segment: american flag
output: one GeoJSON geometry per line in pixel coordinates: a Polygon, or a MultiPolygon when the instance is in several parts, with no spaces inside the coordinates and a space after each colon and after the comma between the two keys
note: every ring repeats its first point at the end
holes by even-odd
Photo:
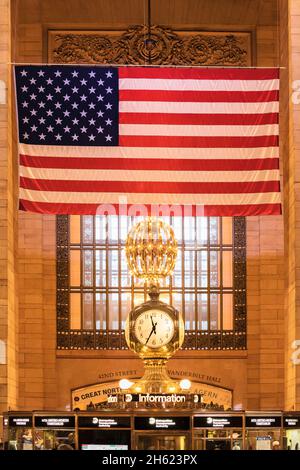
{"type": "Polygon", "coordinates": [[[101,205],[112,204],[115,208],[123,201],[130,205],[162,205],[202,207],[202,215],[234,216],[281,214],[278,132],[279,100],[279,69],[265,69],[125,67],[35,65],[15,66],[19,135],[19,150],[20,208],[28,211],[57,214],[97,214],[101,205]]]}

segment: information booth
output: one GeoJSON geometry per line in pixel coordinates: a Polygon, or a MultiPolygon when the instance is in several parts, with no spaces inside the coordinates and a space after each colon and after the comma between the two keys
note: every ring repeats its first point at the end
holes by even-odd
{"type": "Polygon", "coordinates": [[[282,413],[262,413],[256,412],[250,413],[251,412],[245,414],[245,438],[246,450],[278,450],[282,449],[282,413]]]}
{"type": "Polygon", "coordinates": [[[20,412],[11,412],[3,414],[3,446],[5,450],[33,450],[33,424],[32,413],[20,412]]]}
{"type": "Polygon", "coordinates": [[[101,414],[81,413],[83,414],[78,414],[77,420],[78,430],[78,449],[83,450],[131,450],[131,417],[127,415],[101,414]]]}
{"type": "Polygon", "coordinates": [[[193,450],[244,450],[243,419],[243,415],[239,414],[214,414],[207,414],[195,415],[193,419],[193,439],[194,443],[193,450]]]}
{"type": "Polygon", "coordinates": [[[283,415],[283,450],[300,450],[300,413],[292,413],[283,415]]]}
{"type": "Polygon", "coordinates": [[[191,449],[191,417],[186,414],[185,415],[181,415],[173,413],[164,413],[164,415],[160,409],[160,413],[149,413],[137,416],[134,417],[134,437],[133,441],[134,449],[139,450],[187,450],[191,449]]]}
{"type": "Polygon", "coordinates": [[[75,450],[76,446],[76,424],[75,415],[70,413],[66,414],[49,413],[45,414],[34,412],[34,450],[75,450]]]}

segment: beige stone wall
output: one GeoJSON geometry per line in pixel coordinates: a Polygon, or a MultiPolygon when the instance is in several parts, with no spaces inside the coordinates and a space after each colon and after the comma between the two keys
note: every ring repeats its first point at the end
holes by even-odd
{"type": "MultiPolygon", "coordinates": [[[[287,171],[288,184],[285,191],[285,201],[287,210],[286,219],[286,250],[288,254],[287,263],[287,272],[288,276],[287,283],[286,311],[287,315],[286,320],[286,384],[285,405],[287,409],[300,409],[300,365],[291,360],[294,351],[293,343],[300,340],[300,298],[299,294],[300,252],[299,226],[300,214],[300,174],[299,170],[300,154],[300,94],[294,93],[296,89],[300,91],[300,82],[296,83],[300,78],[300,0],[289,0],[289,9],[287,13],[284,3],[280,5],[282,14],[285,19],[283,31],[283,53],[290,58],[290,62],[285,61],[288,73],[286,81],[287,105],[290,114],[289,125],[289,133],[287,171]]],[[[297,359],[300,359],[299,353],[297,359]]]]}
{"type": "MultiPolygon", "coordinates": [[[[112,355],[109,359],[100,353],[94,354],[80,353],[61,356],[55,349],[55,217],[19,212],[19,245],[17,257],[18,264],[19,320],[19,398],[18,407],[22,409],[65,408],[70,388],[88,383],[94,383],[99,373],[116,363],[112,355]]],[[[189,369],[217,375],[223,386],[234,389],[234,399],[236,404],[249,409],[281,409],[284,405],[284,267],[283,244],[283,217],[253,217],[248,219],[247,227],[248,263],[247,283],[248,293],[248,353],[228,353],[220,359],[220,354],[200,352],[191,357],[183,354],[174,359],[174,367],[189,369]]],[[[45,32],[48,27],[66,29],[81,25],[95,27],[95,22],[106,24],[108,11],[100,17],[100,10],[95,11],[90,19],[89,9],[83,11],[76,7],[76,1],[72,2],[73,8],[67,13],[46,6],[49,2],[33,0],[19,2],[19,8],[14,18],[14,32],[15,36],[14,61],[38,63],[45,60],[45,32]]],[[[257,65],[262,66],[278,65],[279,50],[276,44],[277,28],[274,24],[276,13],[273,2],[264,2],[258,20],[251,9],[243,21],[245,30],[258,21],[256,32],[257,65]]],[[[143,12],[137,10],[130,20],[122,15],[124,25],[143,22],[143,12]]],[[[135,362],[129,355],[117,361],[119,368],[127,368],[135,362]]],[[[167,24],[171,14],[164,12],[159,21],[159,10],[156,8],[157,22],[167,24]]],[[[120,19],[116,16],[111,22],[116,27],[120,19]]],[[[223,22],[220,15],[218,26],[223,22]]],[[[180,22],[175,18],[174,23],[180,22]]]]}
{"type": "Polygon", "coordinates": [[[16,266],[16,238],[17,234],[16,227],[16,181],[13,169],[13,145],[11,131],[11,110],[12,106],[9,97],[11,93],[11,68],[10,64],[11,58],[11,46],[10,35],[11,31],[10,16],[10,2],[6,0],[0,0],[0,7],[0,127],[0,411],[10,408],[16,408],[18,401],[18,370],[17,366],[18,340],[18,315],[16,289],[16,278],[15,274],[16,266]]]}

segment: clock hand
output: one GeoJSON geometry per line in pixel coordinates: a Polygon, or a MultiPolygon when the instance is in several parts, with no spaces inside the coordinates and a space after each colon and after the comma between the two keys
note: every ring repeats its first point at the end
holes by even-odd
{"type": "Polygon", "coordinates": [[[156,334],[156,330],[157,322],[155,323],[153,323],[154,334],[156,334]]]}
{"type": "Polygon", "coordinates": [[[147,339],[145,344],[147,344],[151,336],[155,331],[153,327],[147,339]]]}

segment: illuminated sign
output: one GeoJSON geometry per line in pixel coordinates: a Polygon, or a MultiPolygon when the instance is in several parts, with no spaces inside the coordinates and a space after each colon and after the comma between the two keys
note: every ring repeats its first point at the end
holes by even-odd
{"type": "Polygon", "coordinates": [[[189,417],[161,417],[153,416],[151,417],[136,417],[134,422],[136,430],[154,430],[152,429],[159,430],[190,430],[190,421],[189,417]]]}
{"type": "Polygon", "coordinates": [[[122,416],[113,417],[105,416],[78,416],[78,427],[83,428],[105,428],[109,429],[114,428],[131,428],[130,417],[122,416]]]}
{"type": "Polygon", "coordinates": [[[8,425],[11,427],[32,427],[32,417],[30,416],[9,416],[8,419],[8,425]]]}
{"type": "Polygon", "coordinates": [[[246,416],[246,427],[251,427],[255,428],[260,427],[264,427],[268,428],[273,427],[281,427],[281,416],[246,416]]]}
{"type": "Polygon", "coordinates": [[[75,416],[35,416],[35,425],[36,427],[47,428],[74,428],[75,426],[75,416]]]}
{"type": "Polygon", "coordinates": [[[292,416],[284,416],[283,421],[283,426],[286,428],[300,428],[300,415],[296,416],[294,415],[290,415],[292,416]]]}
{"type": "Polygon", "coordinates": [[[243,428],[243,420],[242,416],[232,416],[228,417],[222,416],[215,416],[209,415],[207,416],[198,416],[194,417],[194,427],[197,428],[243,428]]]}

